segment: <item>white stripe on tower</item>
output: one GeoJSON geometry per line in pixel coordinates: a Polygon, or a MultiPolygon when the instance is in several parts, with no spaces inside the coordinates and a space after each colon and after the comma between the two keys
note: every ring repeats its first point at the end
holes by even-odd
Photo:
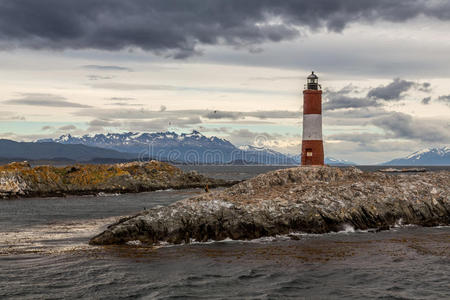
{"type": "Polygon", "coordinates": [[[302,139],[305,140],[322,140],[322,115],[320,114],[304,114],[303,117],[303,135],[302,139]]]}

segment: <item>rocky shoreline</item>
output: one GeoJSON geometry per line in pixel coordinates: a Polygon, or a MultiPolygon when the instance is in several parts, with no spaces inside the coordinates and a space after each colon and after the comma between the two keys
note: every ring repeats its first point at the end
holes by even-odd
{"type": "Polygon", "coordinates": [[[64,167],[42,166],[32,167],[28,162],[16,162],[0,166],[0,198],[7,199],[21,197],[47,197],[73,195],[95,195],[101,193],[132,193],[165,189],[204,188],[207,184],[209,187],[230,186],[236,182],[208,178],[195,172],[186,173],[169,164],[156,161],[148,162],[133,162],[129,163],[100,165],[94,164],[77,164],[64,167]]]}
{"type": "Polygon", "coordinates": [[[144,211],[135,216],[124,218],[108,227],[105,231],[91,239],[90,245],[131,244],[157,245],[163,243],[188,243],[193,240],[200,241],[231,239],[252,239],[296,232],[319,233],[338,231],[349,225],[362,230],[373,228],[384,229],[399,223],[427,226],[450,225],[450,172],[446,171],[417,174],[401,174],[393,175],[380,172],[365,172],[353,167],[343,169],[330,167],[298,167],[266,173],[223,190],[205,194],[180,201],[166,207],[159,207],[144,211]]]}

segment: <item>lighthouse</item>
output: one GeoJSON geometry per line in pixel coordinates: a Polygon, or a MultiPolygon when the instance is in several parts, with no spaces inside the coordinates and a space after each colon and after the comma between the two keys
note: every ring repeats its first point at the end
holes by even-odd
{"type": "Polygon", "coordinates": [[[307,78],[307,83],[303,92],[303,132],[302,141],[301,164],[304,165],[324,165],[324,154],[322,136],[322,92],[321,87],[318,82],[318,76],[312,72],[307,78]]]}

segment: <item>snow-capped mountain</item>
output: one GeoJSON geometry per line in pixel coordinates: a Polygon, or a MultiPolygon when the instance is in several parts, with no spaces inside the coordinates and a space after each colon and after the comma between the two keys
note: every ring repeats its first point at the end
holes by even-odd
{"type": "Polygon", "coordinates": [[[339,165],[343,166],[347,165],[349,166],[353,165],[353,166],[358,164],[355,163],[347,160],[337,159],[333,157],[325,157],[325,164],[332,165],[339,165]]]}
{"type": "Polygon", "coordinates": [[[220,146],[226,148],[236,148],[229,141],[215,137],[211,137],[209,138],[194,130],[192,133],[186,134],[184,133],[180,135],[174,132],[144,133],[135,133],[131,132],[123,133],[93,134],[85,135],[81,137],[74,137],[69,134],[58,137],[60,138],[39,140],[36,142],[54,142],[66,144],[81,144],[105,148],[109,148],[124,152],[139,153],[143,150],[147,150],[149,146],[158,147],[163,146],[165,147],[187,145],[207,147],[207,148],[220,146]]]}
{"type": "Polygon", "coordinates": [[[245,145],[243,146],[239,146],[238,148],[243,156],[241,159],[244,161],[249,162],[266,164],[279,165],[296,165],[299,163],[293,157],[284,154],[267,148],[261,147],[257,147],[250,145],[245,145]]]}
{"type": "Polygon", "coordinates": [[[385,165],[397,165],[401,166],[405,165],[424,165],[422,166],[431,165],[450,165],[450,147],[446,146],[441,147],[433,148],[428,148],[417,151],[403,158],[395,159],[382,164],[385,165]]]}
{"type": "Polygon", "coordinates": [[[210,137],[205,136],[199,132],[194,130],[190,133],[186,133],[178,134],[174,132],[144,133],[135,133],[131,132],[123,133],[94,134],[77,137],[69,135],[63,135],[55,139],[49,139],[39,140],[36,142],[53,142],[65,144],[80,144],[97,147],[111,149],[122,152],[137,154],[137,156],[143,159],[154,159],[182,163],[240,163],[263,164],[297,164],[297,162],[290,157],[279,152],[268,149],[249,146],[238,148],[228,141],[214,136],[210,137]]]}
{"type": "MultiPolygon", "coordinates": [[[[326,165],[339,166],[352,166],[357,165],[356,163],[346,160],[342,160],[331,157],[326,157],[324,158],[324,162],[326,165]]],[[[297,164],[300,164],[301,162],[301,156],[299,153],[298,155],[290,156],[291,158],[295,160],[297,164]]]]}

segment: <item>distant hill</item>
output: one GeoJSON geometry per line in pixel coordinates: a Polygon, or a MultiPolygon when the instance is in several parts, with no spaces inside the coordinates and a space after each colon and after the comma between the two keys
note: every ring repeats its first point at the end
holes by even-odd
{"type": "Polygon", "coordinates": [[[403,158],[396,159],[383,163],[383,165],[390,165],[407,166],[411,165],[418,166],[423,165],[421,166],[432,165],[450,165],[450,147],[446,146],[435,148],[427,148],[413,153],[403,158]]]}
{"type": "Polygon", "coordinates": [[[134,159],[138,156],[128,153],[123,153],[109,149],[99,148],[82,145],[68,145],[52,142],[32,143],[34,142],[17,142],[10,140],[0,139],[0,161],[19,160],[47,160],[70,161],[86,162],[94,160],[110,159],[119,160],[127,160],[134,159]]]}

